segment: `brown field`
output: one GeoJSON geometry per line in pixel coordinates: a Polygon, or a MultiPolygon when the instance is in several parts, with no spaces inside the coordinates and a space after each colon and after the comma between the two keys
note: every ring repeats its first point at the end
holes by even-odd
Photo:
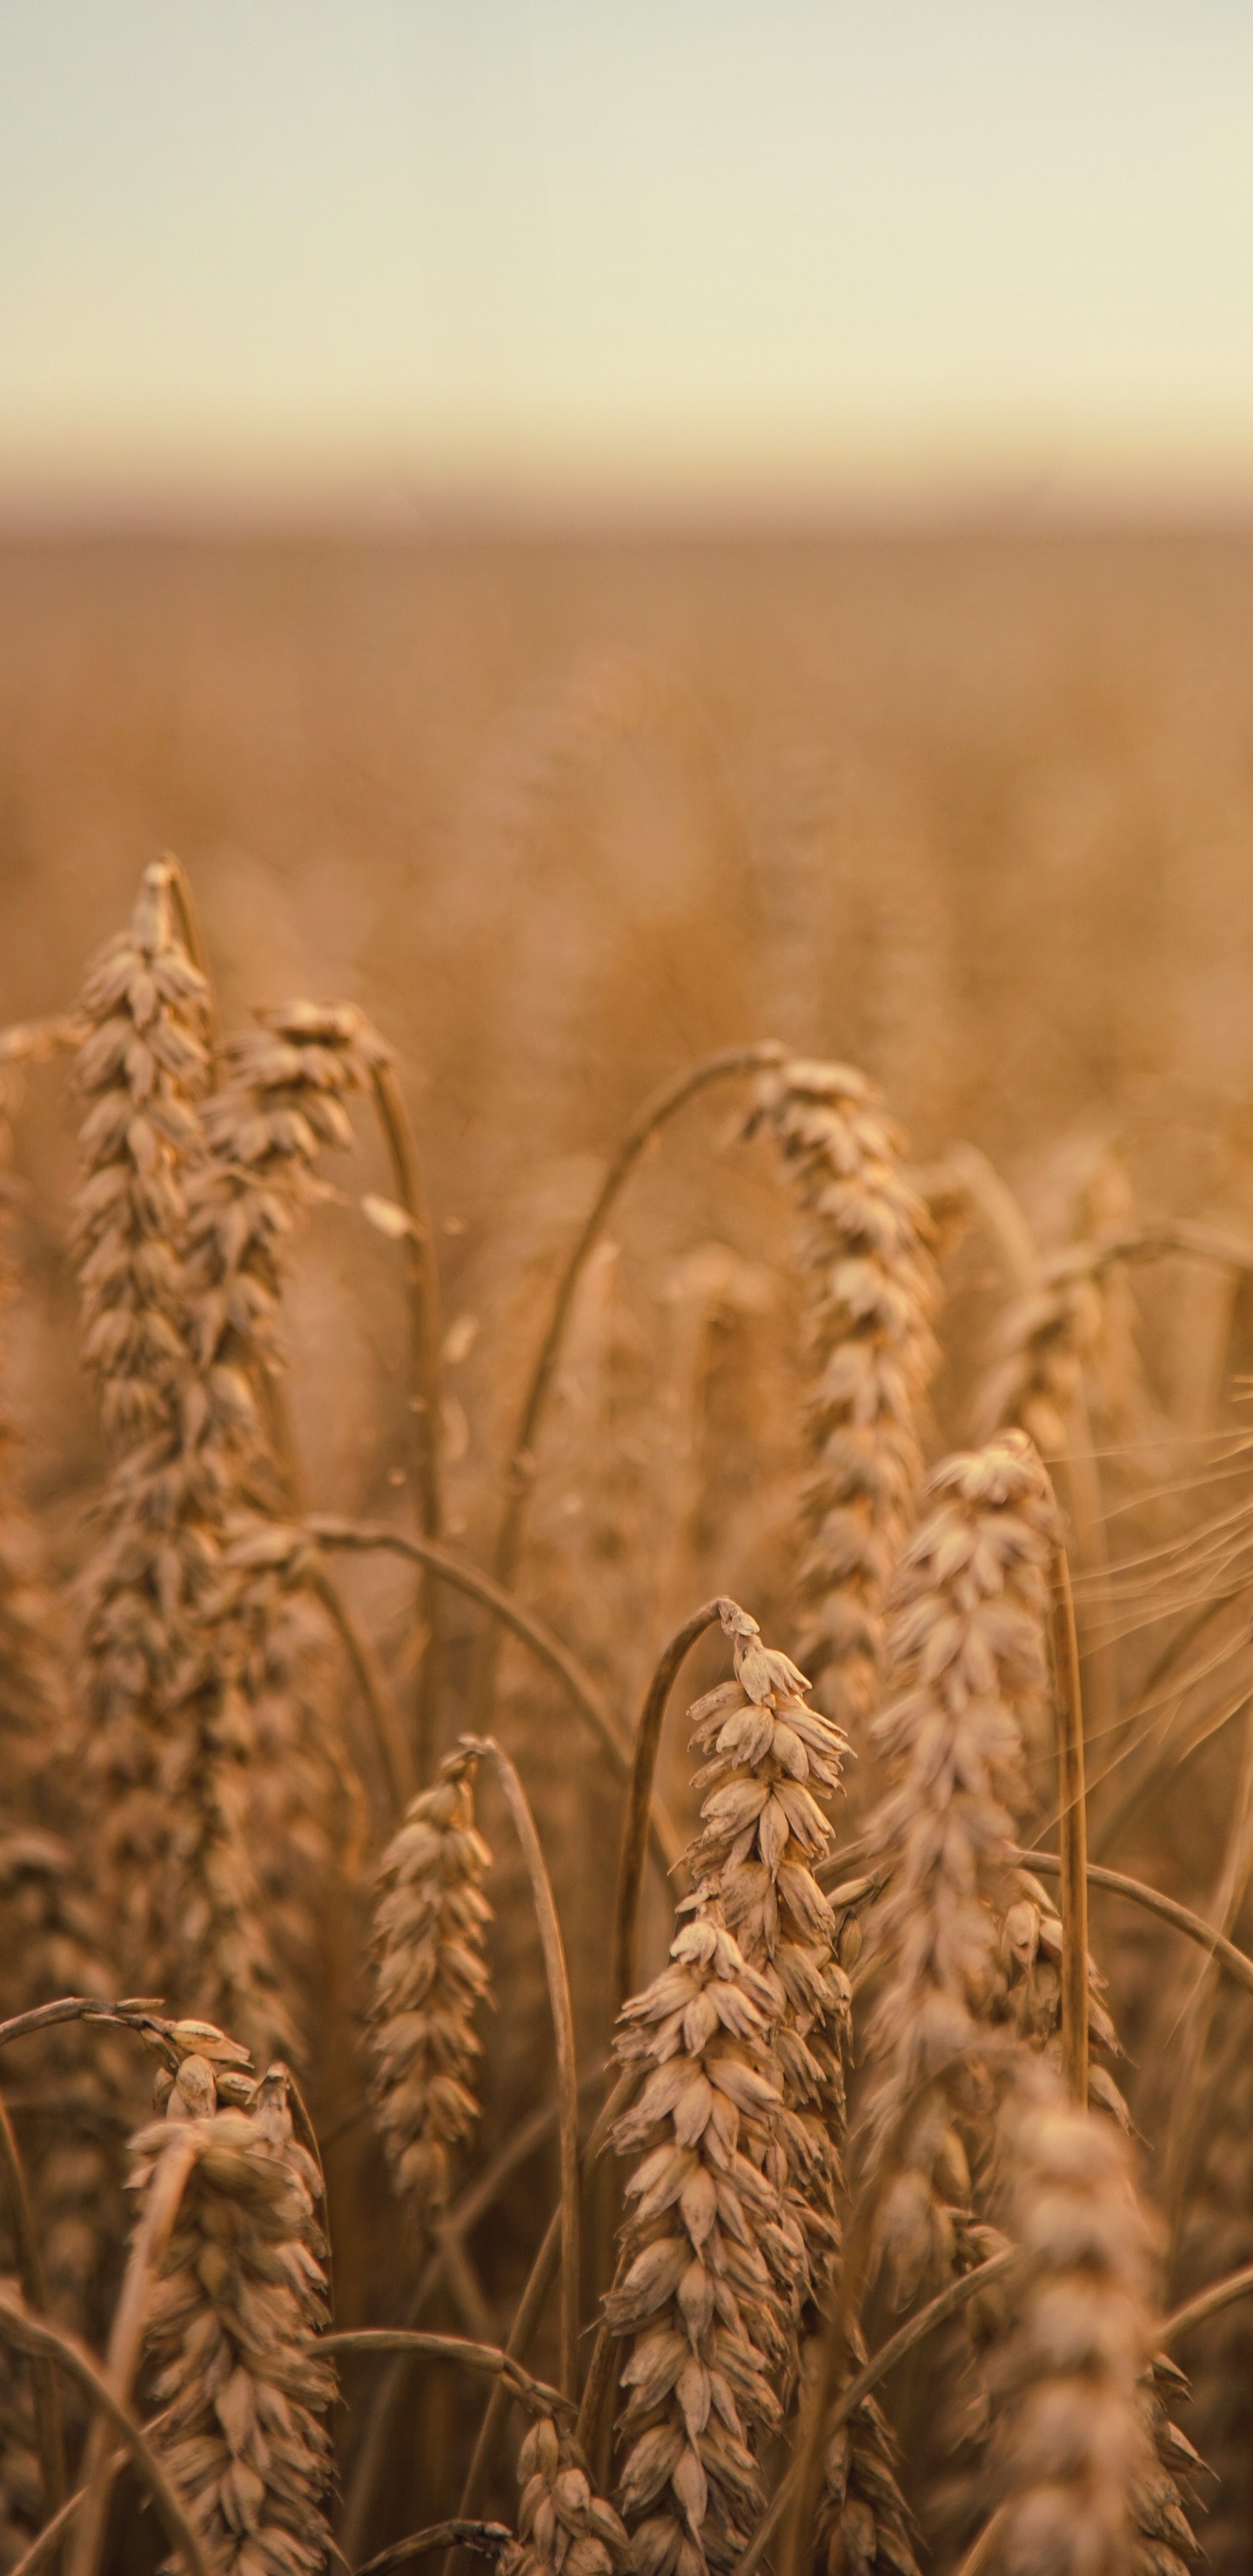
{"type": "Polygon", "coordinates": [[[75,1996],[145,2004],[0,2034],[0,2564],[130,2576],[164,2563],[281,2576],[463,2541],[514,2576],[872,2576],[1169,2576],[1246,2571],[1253,2551],[1253,2117],[1253,1751],[1247,1390],[1253,1332],[1253,538],[990,530],[786,541],[34,542],[0,548],[0,1100],[7,1286],[0,1386],[0,2015],[75,1996]],[[518,1427],[565,1263],[639,1104],[690,1066],[755,1042],[656,1124],[571,1278],[540,1411],[518,1427]],[[667,1639],[718,1599],[671,1688],[649,1809],[640,1715],[667,1639]],[[382,2327],[460,2340],[403,2355],[350,2342],[382,2327]],[[1087,1790],[1057,1824],[1079,1733],[1087,1790]],[[593,2127],[616,2080],[617,2158],[593,2127]]]}

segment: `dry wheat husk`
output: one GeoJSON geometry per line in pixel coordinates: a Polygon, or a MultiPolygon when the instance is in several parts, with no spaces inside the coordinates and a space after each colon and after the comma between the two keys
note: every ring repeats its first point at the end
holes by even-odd
{"type": "Polygon", "coordinates": [[[100,1861],[124,1977],[155,1982],[178,2004],[196,2007],[265,2046],[292,2041],[250,1846],[257,1767],[244,1661],[222,1566],[242,1469],[258,1436],[253,1392],[240,1369],[201,1354],[188,1256],[187,1188],[205,1169],[206,989],[174,929],[169,868],[148,868],[130,929],[109,944],[86,980],[78,1078],[89,1105],[81,1133],[87,1175],[79,1193],[75,1252],[81,1288],[84,1358],[96,1378],[113,1461],[86,1583],[83,1692],[86,1758],[101,1800],[100,1861]]]}
{"type": "Polygon", "coordinates": [[[751,1125],[769,1124],[780,1146],[803,1220],[801,1259],[808,1290],[812,1380],[807,1406],[807,1433],[812,1462],[805,1497],[805,1546],[797,1579],[802,1622],[798,1649],[820,1704],[861,1749],[883,1677],[885,1597],[912,1513],[922,1465],[917,1424],[937,1355],[931,1326],[938,1297],[931,1218],[901,1172],[901,1141],[874,1088],[855,1068],[794,1059],[761,1077],[751,1125]]]}
{"type": "Polygon", "coordinates": [[[428,2228],[448,2205],[454,2151],[467,2137],[479,2113],[473,2077],[481,2046],[473,2021],[489,1990],[483,1935],[491,1912],[482,1887],[492,1856],[474,1823],[475,1756],[459,1750],[443,1761],[437,1783],[412,1801],[381,1862],[374,1895],[373,1984],[369,2037],[374,2111],[394,2184],[417,2228],[428,2228]]]}
{"type": "MultiPolygon", "coordinates": [[[[711,1692],[690,1710],[694,1745],[708,1756],[695,1784],[707,1790],[692,1866],[718,1884],[725,1917],[745,1956],[772,1986],[784,2101],[778,2118],[779,2182],[788,2232],[770,2231],[767,2247],[791,2324],[790,2377],[796,2379],[801,2325],[813,2323],[812,2303],[835,2297],[841,2242],[842,2158],[846,2129],[845,2056],[851,2044],[851,1988],[836,1951],[837,1918],[813,1875],[829,1849],[831,1829],[820,1802],[839,1789],[847,1742],[838,1726],[804,1702],[808,1684],[788,1658],[763,1647],[753,1620],[727,1611],[722,1622],[734,1635],[735,1679],[711,1692]]],[[[827,2455],[816,2542],[816,2564],[833,2569],[871,2559],[914,2576],[909,2517],[897,2485],[892,2437],[880,2407],[870,2396],[836,2437],[827,2455]]],[[[865,2357],[854,2334],[848,2375],[865,2357]]]]}
{"type": "Polygon", "coordinates": [[[335,2395],[333,2373],[317,2354],[316,2339],[327,2315],[320,2175],[293,2135],[285,2070],[277,2064],[255,2083],[242,2063],[245,2053],[209,2026],[183,2025],[174,2032],[181,2059],[172,2080],[164,2079],[165,2115],[135,2138],[132,2180],[143,2200],[175,2127],[196,2131],[196,2153],[152,2299],[146,2342],[160,2422],[151,2437],[215,2568],[225,2576],[312,2576],[326,2564],[329,2534],[322,2504],[331,2473],[331,2448],[322,2418],[335,2395]]]}

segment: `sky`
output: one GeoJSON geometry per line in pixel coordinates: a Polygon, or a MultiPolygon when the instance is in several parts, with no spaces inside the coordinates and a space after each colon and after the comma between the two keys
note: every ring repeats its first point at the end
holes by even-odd
{"type": "Polygon", "coordinates": [[[337,508],[416,521],[448,511],[723,511],[966,504],[1228,506],[1253,500],[1253,0],[0,0],[0,507],[8,516],[337,508]]]}

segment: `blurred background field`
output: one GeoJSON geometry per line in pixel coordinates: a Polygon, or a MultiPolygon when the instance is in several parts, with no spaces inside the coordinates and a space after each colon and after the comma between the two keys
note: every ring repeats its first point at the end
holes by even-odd
{"type": "MultiPolygon", "coordinates": [[[[447,1311],[517,1325],[517,1267],[584,1202],[592,1162],[650,1084],[706,1049],[763,1035],[861,1064],[882,1085],[924,1161],[959,1136],[985,1149],[1021,1190],[1045,1238],[1061,1231],[1078,1161],[1116,1144],[1144,1213],[1232,1213],[1246,1202],[1252,1127],[1253,538],[1229,534],[981,529],[730,540],[125,541],[10,543],[0,562],[0,934],[6,1019],[64,1005],[85,957],[126,912],[139,867],[162,846],[176,850],[194,881],[227,1024],[292,993],[363,1002],[399,1053],[441,1223],[447,1311]]],[[[399,1365],[374,1311],[349,1331],[354,1359],[317,1382],[319,1445],[329,1483],[352,1504],[365,1471],[358,1378],[399,1365]]],[[[23,1127],[35,1238],[73,1172],[52,1075],[37,1080],[23,1127]]],[[[465,1352],[469,1438],[480,1438],[482,1344],[465,1352]]],[[[338,1334],[314,1302],[302,1318],[315,1364],[338,1334]]],[[[317,1247],[329,1277],[349,1238],[324,1220],[317,1247]]],[[[703,1156],[725,1112],[694,1113],[703,1156]]],[[[631,1201],[645,1229],[663,1178],[631,1201]]],[[[84,1436],[70,1396],[64,1437],[84,1436]]]]}

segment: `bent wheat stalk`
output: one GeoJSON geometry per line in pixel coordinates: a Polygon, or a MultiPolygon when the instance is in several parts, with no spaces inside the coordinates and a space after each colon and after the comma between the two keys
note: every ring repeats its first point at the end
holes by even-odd
{"type": "Polygon", "coordinates": [[[647,1146],[676,1113],[703,1090],[716,1083],[776,1063],[785,1051],[771,1041],[717,1051],[669,1079],[649,1096],[625,1132],[607,1168],[595,1200],[560,1275],[549,1319],[531,1371],[507,1465],[507,1499],[493,1562],[496,1582],[507,1586],[517,1561],[528,1496],[533,1478],[535,1446],[581,1274],[605,1226],[616,1199],[647,1146]]]}
{"type": "Polygon", "coordinates": [[[669,1694],[688,1652],[731,1605],[720,1595],[705,1604],[683,1623],[664,1649],[649,1686],[637,1730],[619,1857],[610,1988],[612,2013],[615,2020],[631,1990],[644,1861],[657,1758],[669,1694]]]}
{"type": "Polygon", "coordinates": [[[319,2338],[319,2353],[337,2357],[407,2353],[452,2362],[479,2374],[502,2379],[511,2394],[532,2411],[544,2415],[564,2409],[573,2413],[573,2400],[546,2383],[533,2379],[506,2350],[459,2337],[416,2329],[379,2327],[327,2332],[319,2338]]]}
{"type": "Polygon", "coordinates": [[[1247,2265],[1211,2285],[1171,2314],[1158,2329],[1157,2340],[1167,2350],[1228,2306],[1253,2293],[1253,2265],[1247,2265]]]}
{"type": "Polygon", "coordinates": [[[356,2572],[356,2576],[389,2576],[419,2557],[452,2547],[464,2547],[494,2563],[509,2555],[516,2547],[514,2535],[506,2525],[469,2518],[454,2517],[409,2535],[373,2556],[356,2572]]]}
{"type": "MultiPolygon", "coordinates": [[[[0,2096],[0,2188],[7,2203],[22,2294],[28,2308],[39,2316],[47,2313],[47,2297],[42,2260],[21,2159],[6,2103],[0,2096]]],[[[58,2511],[65,2496],[64,2439],[55,2373],[48,2359],[30,2356],[30,2375],[45,2515],[58,2511]]]]}
{"type": "MultiPolygon", "coordinates": [[[[357,1523],[314,1514],[303,1525],[320,1545],[364,1550],[385,1549],[429,1563],[440,1577],[489,1610],[493,1618],[512,1631],[561,1682],[623,1778],[630,1776],[633,1754],[628,1733],[590,1675],[550,1627],[477,1568],[448,1550],[410,1537],[383,1524],[357,1523]]],[[[662,1875],[668,1875],[682,1856],[682,1839],[664,1807],[654,1795],[650,1805],[650,1837],[662,1875]]]]}
{"type": "Polygon", "coordinates": [[[89,2349],[67,2331],[28,2313],[9,2287],[0,2282],[0,2338],[26,2354],[53,2360],[112,2424],[151,2493],[170,2539],[192,2576],[217,2576],[206,2560],[196,2534],[153,2447],[116,2398],[89,2349]]]}
{"type": "MultiPolygon", "coordinates": [[[[1231,1979],[1253,1993],[1253,1960],[1200,1915],[1140,1880],[1089,1861],[1086,1868],[1087,1883],[1123,1897],[1151,1913],[1212,1954],[1231,1979]]],[[[1034,1876],[1060,1877],[1063,1864],[1058,1855],[1014,1847],[1009,1856],[1034,1876]]]]}
{"type": "Polygon", "coordinates": [[[561,2184],[560,2328],[560,2383],[567,2395],[577,2396],[580,2246],[578,2084],[572,2008],[564,1948],[544,1856],[526,1794],[513,1762],[493,1738],[463,1737],[463,1749],[491,1761],[503,1790],[527,1868],[543,1955],[556,2053],[561,2184]]]}
{"type": "Polygon", "coordinates": [[[1061,2059],[1071,2100],[1080,2108],[1086,2108],[1088,2097],[1089,2022],[1088,1891],[1083,1711],[1079,1655],[1069,1571],[1064,1548],[1059,1541],[1054,1551],[1052,1575],[1054,1590],[1053,1645],[1057,1722],[1062,1948],[1061,1971],[1061,2059]]]}

